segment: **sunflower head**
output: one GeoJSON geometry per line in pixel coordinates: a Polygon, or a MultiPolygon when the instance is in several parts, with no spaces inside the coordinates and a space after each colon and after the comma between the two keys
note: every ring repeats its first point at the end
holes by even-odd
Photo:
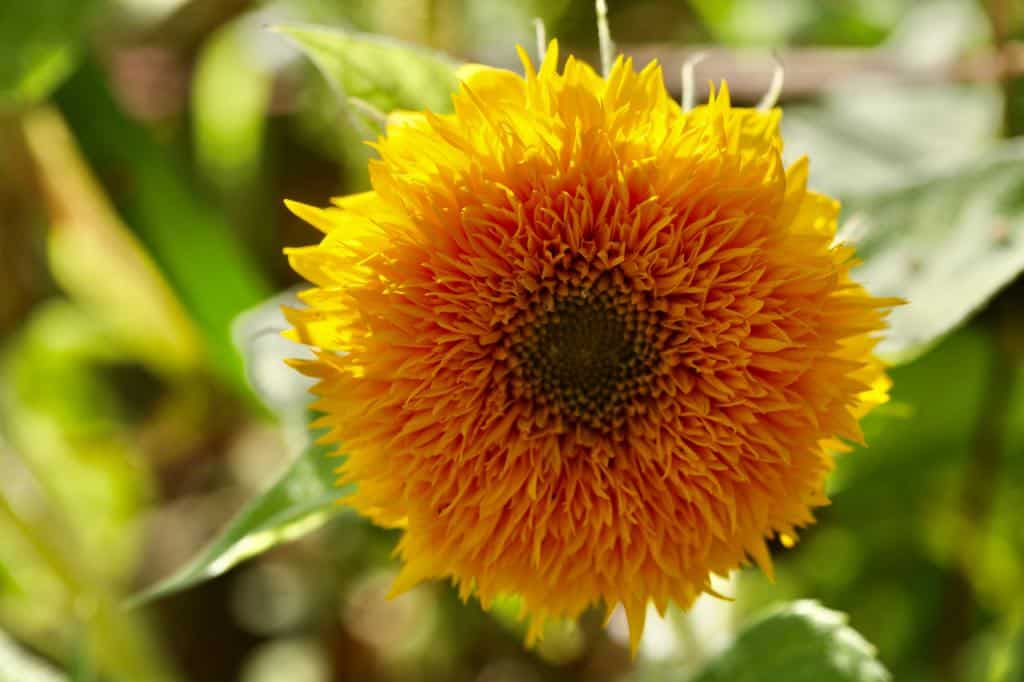
{"type": "Polygon", "coordinates": [[[807,159],[783,167],[778,112],[733,108],[725,85],[703,106],[685,113],[667,94],[656,63],[638,71],[620,57],[605,79],[571,56],[560,73],[555,42],[537,71],[524,55],[525,76],[481,66],[465,71],[450,115],[405,114],[390,121],[370,170],[373,189],[322,209],[289,202],[293,211],[326,233],[318,245],[287,250],[293,267],[316,286],[300,296],[307,307],[287,311],[293,339],[316,348],[316,359],[294,364],[314,378],[323,424],[348,455],[338,476],[358,489],[343,501],[380,524],[403,528],[396,592],[427,578],[447,577],[486,606],[502,593],[520,594],[532,641],[547,617],[574,617],[590,605],[625,606],[635,649],[649,601],[663,612],[671,600],[685,609],[721,575],[752,559],[771,572],[766,542],[779,533],[790,543],[816,506],[825,504],[824,481],[842,440],[861,441],[857,418],[886,398],[887,381],[872,351],[890,300],[874,298],[852,279],[853,249],[833,243],[839,204],[806,189],[807,159]]]}

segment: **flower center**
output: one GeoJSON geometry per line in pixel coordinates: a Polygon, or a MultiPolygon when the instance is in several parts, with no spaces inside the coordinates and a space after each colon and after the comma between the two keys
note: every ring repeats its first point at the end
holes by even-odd
{"type": "Polygon", "coordinates": [[[658,330],[660,313],[649,310],[645,300],[635,301],[627,285],[616,286],[607,275],[591,285],[584,284],[567,290],[564,285],[554,292],[540,291],[518,325],[509,345],[513,368],[513,393],[570,422],[581,424],[601,432],[613,431],[622,425],[627,417],[641,410],[637,400],[649,393],[651,380],[656,373],[661,357],[658,330]]]}

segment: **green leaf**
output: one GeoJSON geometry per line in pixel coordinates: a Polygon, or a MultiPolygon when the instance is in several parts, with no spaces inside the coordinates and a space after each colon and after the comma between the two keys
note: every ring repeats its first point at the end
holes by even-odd
{"type": "Polygon", "coordinates": [[[909,304],[897,307],[890,316],[890,330],[878,351],[893,363],[911,360],[959,325],[1024,271],[1024,143],[1008,142],[958,170],[897,189],[846,200],[847,218],[863,221],[864,237],[858,245],[858,256],[864,260],[856,275],[874,294],[903,297],[909,304]]]}
{"type": "Polygon", "coordinates": [[[892,677],[876,658],[874,648],[846,623],[846,615],[825,608],[813,601],[801,600],[771,610],[741,631],[733,644],[698,675],[695,682],[775,682],[782,679],[788,682],[888,682],[892,677]]]}
{"type": "Polygon", "coordinates": [[[451,111],[450,95],[457,87],[456,62],[443,54],[388,38],[315,25],[283,24],[274,29],[294,41],[309,57],[336,91],[343,109],[352,115],[352,109],[347,104],[350,97],[366,101],[384,113],[399,109],[420,110],[426,108],[438,113],[451,111]]]}
{"type": "Polygon", "coordinates": [[[44,98],[68,76],[74,69],[85,27],[96,5],[95,0],[32,0],[32,1],[5,1],[0,19],[0,110],[35,102],[44,98]]]}
{"type": "Polygon", "coordinates": [[[367,162],[373,153],[363,142],[381,133],[381,116],[397,109],[410,110],[428,109],[437,113],[448,113],[452,108],[450,96],[457,86],[456,62],[441,53],[388,38],[310,24],[289,23],[272,28],[305,53],[323,76],[307,83],[308,93],[296,119],[301,133],[319,153],[324,153],[339,161],[348,187],[368,188],[367,162]]]}
{"type": "Polygon", "coordinates": [[[247,380],[255,393],[269,410],[277,415],[285,429],[295,428],[299,437],[307,437],[307,406],[311,398],[309,390],[315,382],[310,378],[296,371],[286,363],[290,359],[314,359],[314,355],[307,347],[286,339],[281,333],[290,327],[282,312],[282,306],[297,307],[304,305],[296,295],[297,289],[281,293],[239,315],[233,323],[233,339],[245,362],[247,380]]]}
{"type": "Polygon", "coordinates": [[[938,84],[908,86],[883,82],[853,81],[830,91],[813,104],[795,104],[785,108],[782,124],[786,158],[792,161],[806,154],[810,159],[811,187],[840,198],[889,190],[913,180],[953,171],[974,160],[998,144],[1002,98],[1000,91],[991,84],[950,85],[938,84]],[[944,116],[936,117],[934,111],[942,111],[944,116]]]}
{"type": "Polygon", "coordinates": [[[210,545],[179,571],[132,598],[131,604],[138,605],[187,588],[222,574],[243,560],[259,554],[281,543],[296,539],[318,528],[331,517],[346,510],[337,501],[347,492],[335,486],[335,470],[341,461],[331,454],[334,447],[311,444],[282,474],[267,490],[249,502],[210,545]]]}
{"type": "Polygon", "coordinates": [[[67,682],[67,677],[45,662],[21,649],[8,635],[0,632],[0,682],[67,682]]]}
{"type": "MultiPolygon", "coordinates": [[[[296,539],[318,528],[330,518],[346,510],[337,502],[348,490],[336,487],[336,469],[342,460],[333,454],[336,447],[314,444],[307,446],[266,490],[248,503],[216,538],[190,562],[172,575],[132,598],[132,603],[139,604],[179,591],[220,575],[242,561],[265,551],[281,543],[296,539]]],[[[307,349],[282,338],[279,332],[288,326],[280,308],[284,304],[294,305],[299,302],[292,293],[284,292],[241,314],[233,324],[234,340],[246,362],[247,377],[255,392],[268,408],[278,416],[287,437],[303,438],[316,437],[320,432],[308,428],[312,416],[307,410],[309,382],[285,364],[285,358],[307,355],[307,349]]]]}

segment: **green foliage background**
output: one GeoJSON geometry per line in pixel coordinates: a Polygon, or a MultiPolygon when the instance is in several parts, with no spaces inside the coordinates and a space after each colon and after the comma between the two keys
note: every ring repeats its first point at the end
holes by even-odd
{"type": "Polygon", "coordinates": [[[439,583],[387,601],[395,537],[333,504],[332,460],[309,442],[304,385],[280,360],[303,352],[280,338],[279,305],[298,282],[281,255],[282,246],[312,243],[318,234],[283,210],[283,197],[314,203],[366,187],[367,139],[378,131],[366,108],[444,108],[460,61],[515,67],[514,43],[534,48],[534,16],[571,52],[596,60],[593,6],[586,0],[14,0],[0,4],[0,682],[433,681],[793,681],[1024,682],[1024,287],[1024,74],[1018,65],[1024,17],[1022,0],[611,0],[611,32],[621,47],[677,65],[686,51],[713,45],[734,57],[698,66],[699,80],[729,76],[735,93],[752,103],[771,78],[771,49],[779,48],[791,82],[782,95],[788,158],[811,155],[812,186],[843,198],[846,235],[859,242],[860,275],[877,294],[904,296],[882,350],[895,366],[893,401],[865,420],[868,447],[843,456],[831,481],[833,502],[792,549],[776,547],[776,581],[746,568],[718,587],[735,600],[702,599],[692,612],[652,617],[636,660],[630,658],[620,618],[604,629],[597,614],[552,626],[537,650],[525,651],[514,597],[487,615],[439,583]]]}

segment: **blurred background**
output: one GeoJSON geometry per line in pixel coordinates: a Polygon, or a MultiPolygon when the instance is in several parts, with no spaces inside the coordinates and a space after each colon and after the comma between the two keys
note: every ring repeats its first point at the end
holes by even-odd
{"type": "MultiPolygon", "coordinates": [[[[387,602],[395,536],[330,505],[329,473],[296,469],[307,446],[302,384],[279,361],[301,351],[280,339],[276,307],[298,283],[280,249],[317,241],[318,233],[283,210],[284,196],[315,204],[367,186],[365,131],[341,114],[335,92],[294,44],[266,27],[283,22],[314,22],[393,37],[469,60],[516,68],[515,42],[534,52],[534,16],[569,50],[596,62],[596,34],[591,0],[8,0],[0,5],[0,680],[295,682],[442,680],[478,682],[683,680],[724,647],[749,614],[777,601],[808,597],[847,614],[898,681],[1024,681],[1024,398],[1017,359],[1024,350],[1022,291],[1012,285],[965,323],[894,373],[894,400],[866,421],[869,446],[844,457],[831,483],[833,502],[791,550],[777,549],[776,583],[748,568],[719,587],[735,601],[702,599],[691,613],[651,619],[637,659],[631,661],[623,618],[603,629],[598,614],[551,627],[538,649],[526,651],[513,602],[486,614],[437,582],[387,602]],[[158,596],[130,610],[125,601],[184,567],[158,596]]],[[[932,228],[1009,244],[1024,209],[1024,161],[1007,153],[1024,129],[1023,1],[1010,0],[609,0],[611,31],[620,48],[643,62],[658,56],[677,94],[679,66],[691,53],[708,49],[697,80],[726,78],[739,101],[756,103],[771,82],[773,48],[788,70],[783,103],[788,158],[811,155],[812,185],[846,200],[848,225],[867,224],[866,249],[884,228],[918,235],[905,245],[904,295],[925,299],[938,283],[959,284],[923,243],[932,228]]],[[[373,88],[359,94],[383,109],[417,103],[373,88]]],[[[925,328],[958,302],[940,298],[917,310],[925,328]]],[[[1001,253],[1013,263],[997,284],[1010,281],[1024,263],[1009,245],[1001,253]]],[[[1006,264],[976,260],[970,272],[984,277],[1006,264]]],[[[950,258],[970,250],[963,243],[944,246],[950,258]]]]}

